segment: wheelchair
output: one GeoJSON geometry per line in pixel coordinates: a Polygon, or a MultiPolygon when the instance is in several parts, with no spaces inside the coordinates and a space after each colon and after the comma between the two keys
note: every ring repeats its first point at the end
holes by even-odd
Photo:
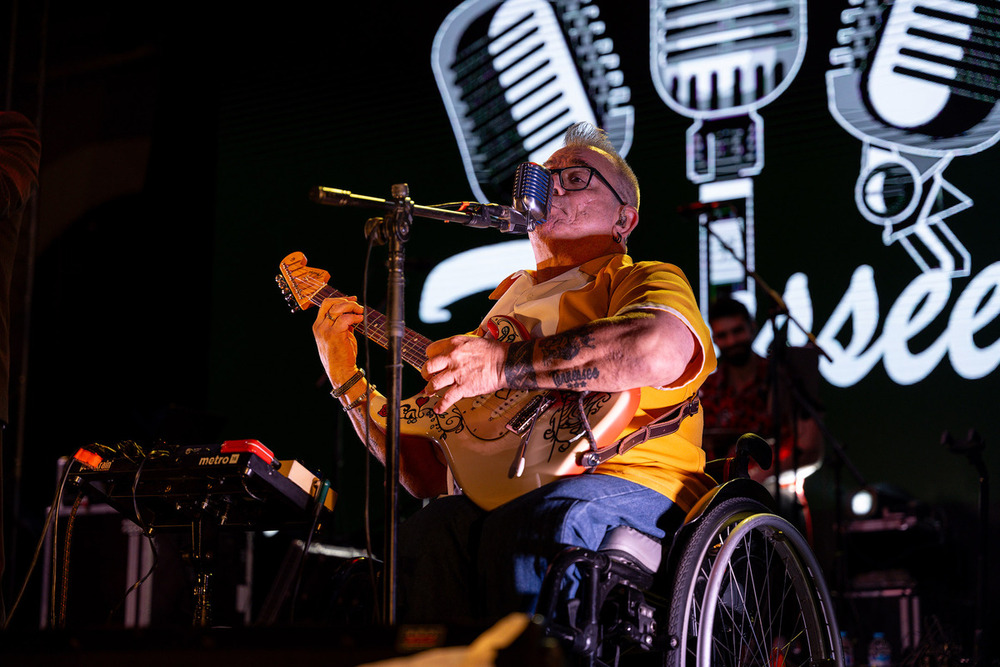
{"type": "Polygon", "coordinates": [[[705,471],[719,483],[687,515],[680,530],[665,544],[625,526],[611,530],[597,551],[573,547],[563,550],[550,564],[536,609],[547,635],[558,640],[577,663],[589,665],[660,664],[667,667],[843,665],[840,637],[829,591],[810,546],[793,524],[771,512],[772,500],[765,488],[749,478],[747,471],[751,455],[764,469],[770,468],[771,448],[760,438],[749,433],[740,438],[735,457],[707,463],[705,471]],[[575,596],[565,599],[566,584],[574,570],[578,579],[575,596]]]}

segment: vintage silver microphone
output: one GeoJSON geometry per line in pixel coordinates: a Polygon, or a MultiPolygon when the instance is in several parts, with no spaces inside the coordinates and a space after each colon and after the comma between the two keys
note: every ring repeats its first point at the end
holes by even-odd
{"type": "Polygon", "coordinates": [[[968,276],[972,256],[943,220],[972,205],[972,200],[943,178],[943,171],[954,157],[980,152],[1000,140],[1000,40],[996,37],[1000,11],[995,3],[954,0],[896,0],[890,4],[853,0],[841,15],[843,26],[837,31],[839,46],[830,51],[831,69],[826,73],[828,106],[837,123],[863,142],[862,166],[854,193],[859,212],[870,222],[883,226],[883,244],[899,243],[923,272],[942,271],[951,276],[968,276]]]}
{"type": "Polygon", "coordinates": [[[549,215],[553,185],[552,173],[544,167],[534,162],[526,162],[518,166],[515,172],[513,198],[514,209],[524,215],[529,221],[529,232],[533,229],[535,225],[544,223],[549,215]]]}
{"type": "Polygon", "coordinates": [[[523,234],[533,231],[536,226],[545,222],[548,218],[553,187],[552,175],[550,171],[537,163],[527,162],[518,166],[515,172],[513,188],[513,206],[466,202],[462,206],[472,214],[472,218],[461,223],[468,226],[484,228],[495,228],[505,233],[523,234]]]}

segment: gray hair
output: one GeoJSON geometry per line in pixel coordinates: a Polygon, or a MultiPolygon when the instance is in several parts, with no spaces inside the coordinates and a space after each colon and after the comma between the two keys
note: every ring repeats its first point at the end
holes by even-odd
{"type": "Polygon", "coordinates": [[[579,122],[569,127],[564,136],[564,146],[569,147],[594,148],[606,153],[616,168],[617,172],[615,180],[625,187],[622,198],[629,204],[638,209],[640,197],[639,185],[636,175],[611,142],[606,132],[588,122],[579,122]]]}

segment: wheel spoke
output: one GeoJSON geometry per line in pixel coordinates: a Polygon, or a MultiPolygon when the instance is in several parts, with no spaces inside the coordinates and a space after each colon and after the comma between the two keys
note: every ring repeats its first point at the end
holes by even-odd
{"type": "Polygon", "coordinates": [[[688,537],[678,569],[669,613],[668,634],[680,640],[679,651],[666,652],[667,667],[710,665],[714,667],[796,667],[810,664],[829,663],[839,658],[836,624],[819,567],[807,543],[787,521],[767,512],[761,505],[745,498],[724,500],[700,518],[700,525],[688,537]]]}

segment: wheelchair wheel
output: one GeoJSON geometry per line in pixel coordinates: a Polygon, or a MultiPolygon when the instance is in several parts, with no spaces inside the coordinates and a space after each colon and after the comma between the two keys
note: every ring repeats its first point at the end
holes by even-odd
{"type": "Polygon", "coordinates": [[[761,503],[745,498],[735,498],[725,501],[704,516],[683,551],[674,584],[669,615],[666,663],[672,667],[735,665],[753,665],[783,667],[820,664],[842,664],[838,632],[827,587],[809,546],[789,522],[768,512],[761,503]]]}

